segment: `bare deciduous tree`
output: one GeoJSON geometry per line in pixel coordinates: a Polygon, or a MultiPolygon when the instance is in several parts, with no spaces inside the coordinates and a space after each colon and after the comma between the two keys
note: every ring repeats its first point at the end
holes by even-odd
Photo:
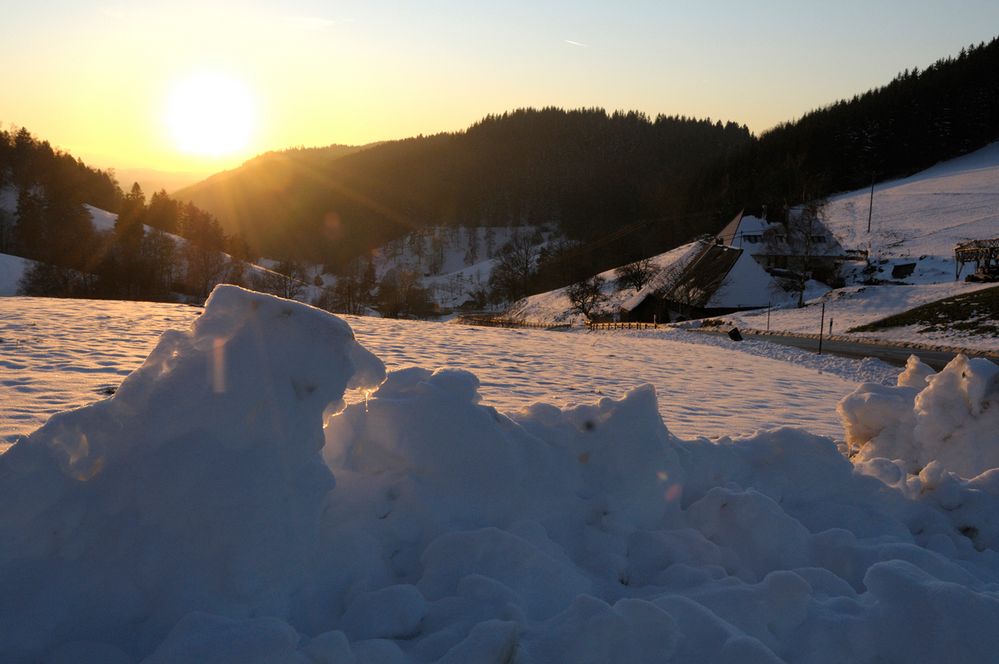
{"type": "Polygon", "coordinates": [[[651,259],[647,258],[626,265],[619,268],[614,272],[617,280],[618,288],[631,288],[635,290],[639,290],[645,286],[650,280],[654,274],[653,266],[651,259]]]}
{"type": "Polygon", "coordinates": [[[601,277],[596,275],[587,279],[574,283],[568,287],[567,292],[573,310],[590,319],[593,313],[607,298],[603,291],[605,280],[601,277]]]}

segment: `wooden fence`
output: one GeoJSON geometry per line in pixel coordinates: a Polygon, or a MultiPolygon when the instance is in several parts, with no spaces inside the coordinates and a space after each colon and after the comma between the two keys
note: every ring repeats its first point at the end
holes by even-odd
{"type": "Polygon", "coordinates": [[[514,328],[520,328],[550,330],[570,329],[571,324],[556,324],[534,323],[510,319],[480,316],[462,316],[458,318],[459,323],[491,327],[514,328]]]}
{"type": "Polygon", "coordinates": [[[658,329],[659,323],[639,322],[587,322],[586,325],[590,330],[631,330],[654,329],[658,329]]]}
{"type": "MultiPolygon", "coordinates": [[[[483,316],[466,316],[459,317],[458,322],[465,324],[493,327],[538,329],[549,330],[564,330],[574,327],[570,324],[554,324],[526,322],[512,319],[483,316]]],[[[590,330],[633,330],[658,329],[659,323],[639,322],[586,322],[583,326],[590,330]]]]}

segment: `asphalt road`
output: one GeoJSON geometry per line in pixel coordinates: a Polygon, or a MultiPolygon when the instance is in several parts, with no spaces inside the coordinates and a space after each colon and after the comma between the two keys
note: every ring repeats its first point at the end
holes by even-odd
{"type": "MultiPolygon", "coordinates": [[[[915,354],[924,362],[936,370],[940,370],[956,356],[957,352],[900,346],[883,343],[870,343],[834,339],[822,340],[822,352],[837,355],[856,358],[873,357],[895,365],[903,366],[910,355],[915,354]]],[[[817,352],[819,344],[818,338],[773,334],[757,334],[740,330],[743,337],[747,339],[754,339],[796,347],[817,352]]],[[[999,365],[999,355],[993,353],[971,352],[965,354],[987,357],[999,365]]],[[[727,331],[702,330],[697,330],[704,333],[727,336],[727,331]]]]}

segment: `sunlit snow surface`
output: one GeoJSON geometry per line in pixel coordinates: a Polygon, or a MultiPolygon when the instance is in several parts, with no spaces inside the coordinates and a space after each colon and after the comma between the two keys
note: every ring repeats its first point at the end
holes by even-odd
{"type": "MultiPolygon", "coordinates": [[[[642,335],[500,329],[346,316],[358,339],[393,369],[411,366],[465,368],[480,377],[482,401],[503,411],[516,410],[539,400],[557,404],[593,402],[603,396],[618,398],[644,381],[655,386],[660,396],[660,412],[671,430],[684,437],[746,434],[760,428],[788,425],[840,439],[844,436],[834,405],[860,382],[893,383],[897,370],[877,362],[862,363],[831,357],[819,358],[801,351],[759,343],[703,345],[711,341],[680,332],[642,335]],[[751,347],[763,356],[747,354],[736,349],[751,347]]],[[[128,373],[139,366],[164,330],[186,329],[202,310],[184,305],[36,298],[0,298],[0,446],[40,426],[50,415],[107,397],[128,373]]]]}
{"type": "MultiPolygon", "coordinates": [[[[849,428],[849,443],[867,450],[854,466],[830,439],[792,428],[770,429],[736,439],[681,439],[662,424],[656,390],[647,386],[566,409],[540,404],[504,414],[479,393],[480,379],[465,369],[401,368],[422,345],[451,345],[463,355],[486,351],[466,333],[500,345],[480,363],[492,374],[494,395],[532,371],[499,358],[555,356],[536,375],[562,371],[577,388],[588,376],[575,364],[625,347],[635,356],[624,372],[654,364],[661,353],[612,335],[552,334],[542,337],[424,325],[358,323],[356,335],[342,320],[307,306],[231,287],[219,287],[192,325],[166,332],[110,398],[52,418],[0,456],[0,661],[88,664],[508,662],[514,664],[837,662],[993,661],[999,649],[999,470],[987,470],[999,457],[999,368],[984,360],[956,360],[938,375],[912,360],[894,387],[824,375],[830,393],[839,381],[854,390],[838,405],[849,428]],[[340,398],[352,387],[367,397],[345,405],[340,398]],[[879,453],[910,455],[896,463],[879,453]],[[388,373],[378,355],[393,357],[388,373]]],[[[726,362],[758,369],[755,400],[780,377],[799,384],[818,364],[793,369],[750,346],[726,362]]],[[[721,346],[692,346],[680,340],[639,339],[669,352],[692,373],[701,373],[721,346]]],[[[714,398],[702,387],[691,427],[740,404],[719,379],[714,398]]],[[[675,368],[665,400],[693,389],[675,368]]],[[[875,365],[828,364],[845,375],[875,372],[875,365]]],[[[128,324],[108,324],[118,336],[142,326],[137,316],[128,324]]],[[[4,330],[15,349],[26,325],[4,330]]]]}

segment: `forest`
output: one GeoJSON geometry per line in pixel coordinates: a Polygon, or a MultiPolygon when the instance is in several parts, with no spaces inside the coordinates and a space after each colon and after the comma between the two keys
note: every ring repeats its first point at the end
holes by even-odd
{"type": "Polygon", "coordinates": [[[190,203],[181,203],[162,191],[154,193],[149,200],[136,182],[127,193],[122,191],[111,172],[94,169],[34,136],[25,127],[0,131],[0,191],[13,192],[17,202],[12,214],[0,209],[0,252],[37,261],[22,280],[21,290],[30,295],[153,300],[174,300],[179,294],[202,299],[219,280],[239,281],[245,277],[246,244],[236,235],[227,236],[214,216],[190,203]],[[86,205],[118,213],[112,229],[103,231],[94,225],[86,205]]]}

